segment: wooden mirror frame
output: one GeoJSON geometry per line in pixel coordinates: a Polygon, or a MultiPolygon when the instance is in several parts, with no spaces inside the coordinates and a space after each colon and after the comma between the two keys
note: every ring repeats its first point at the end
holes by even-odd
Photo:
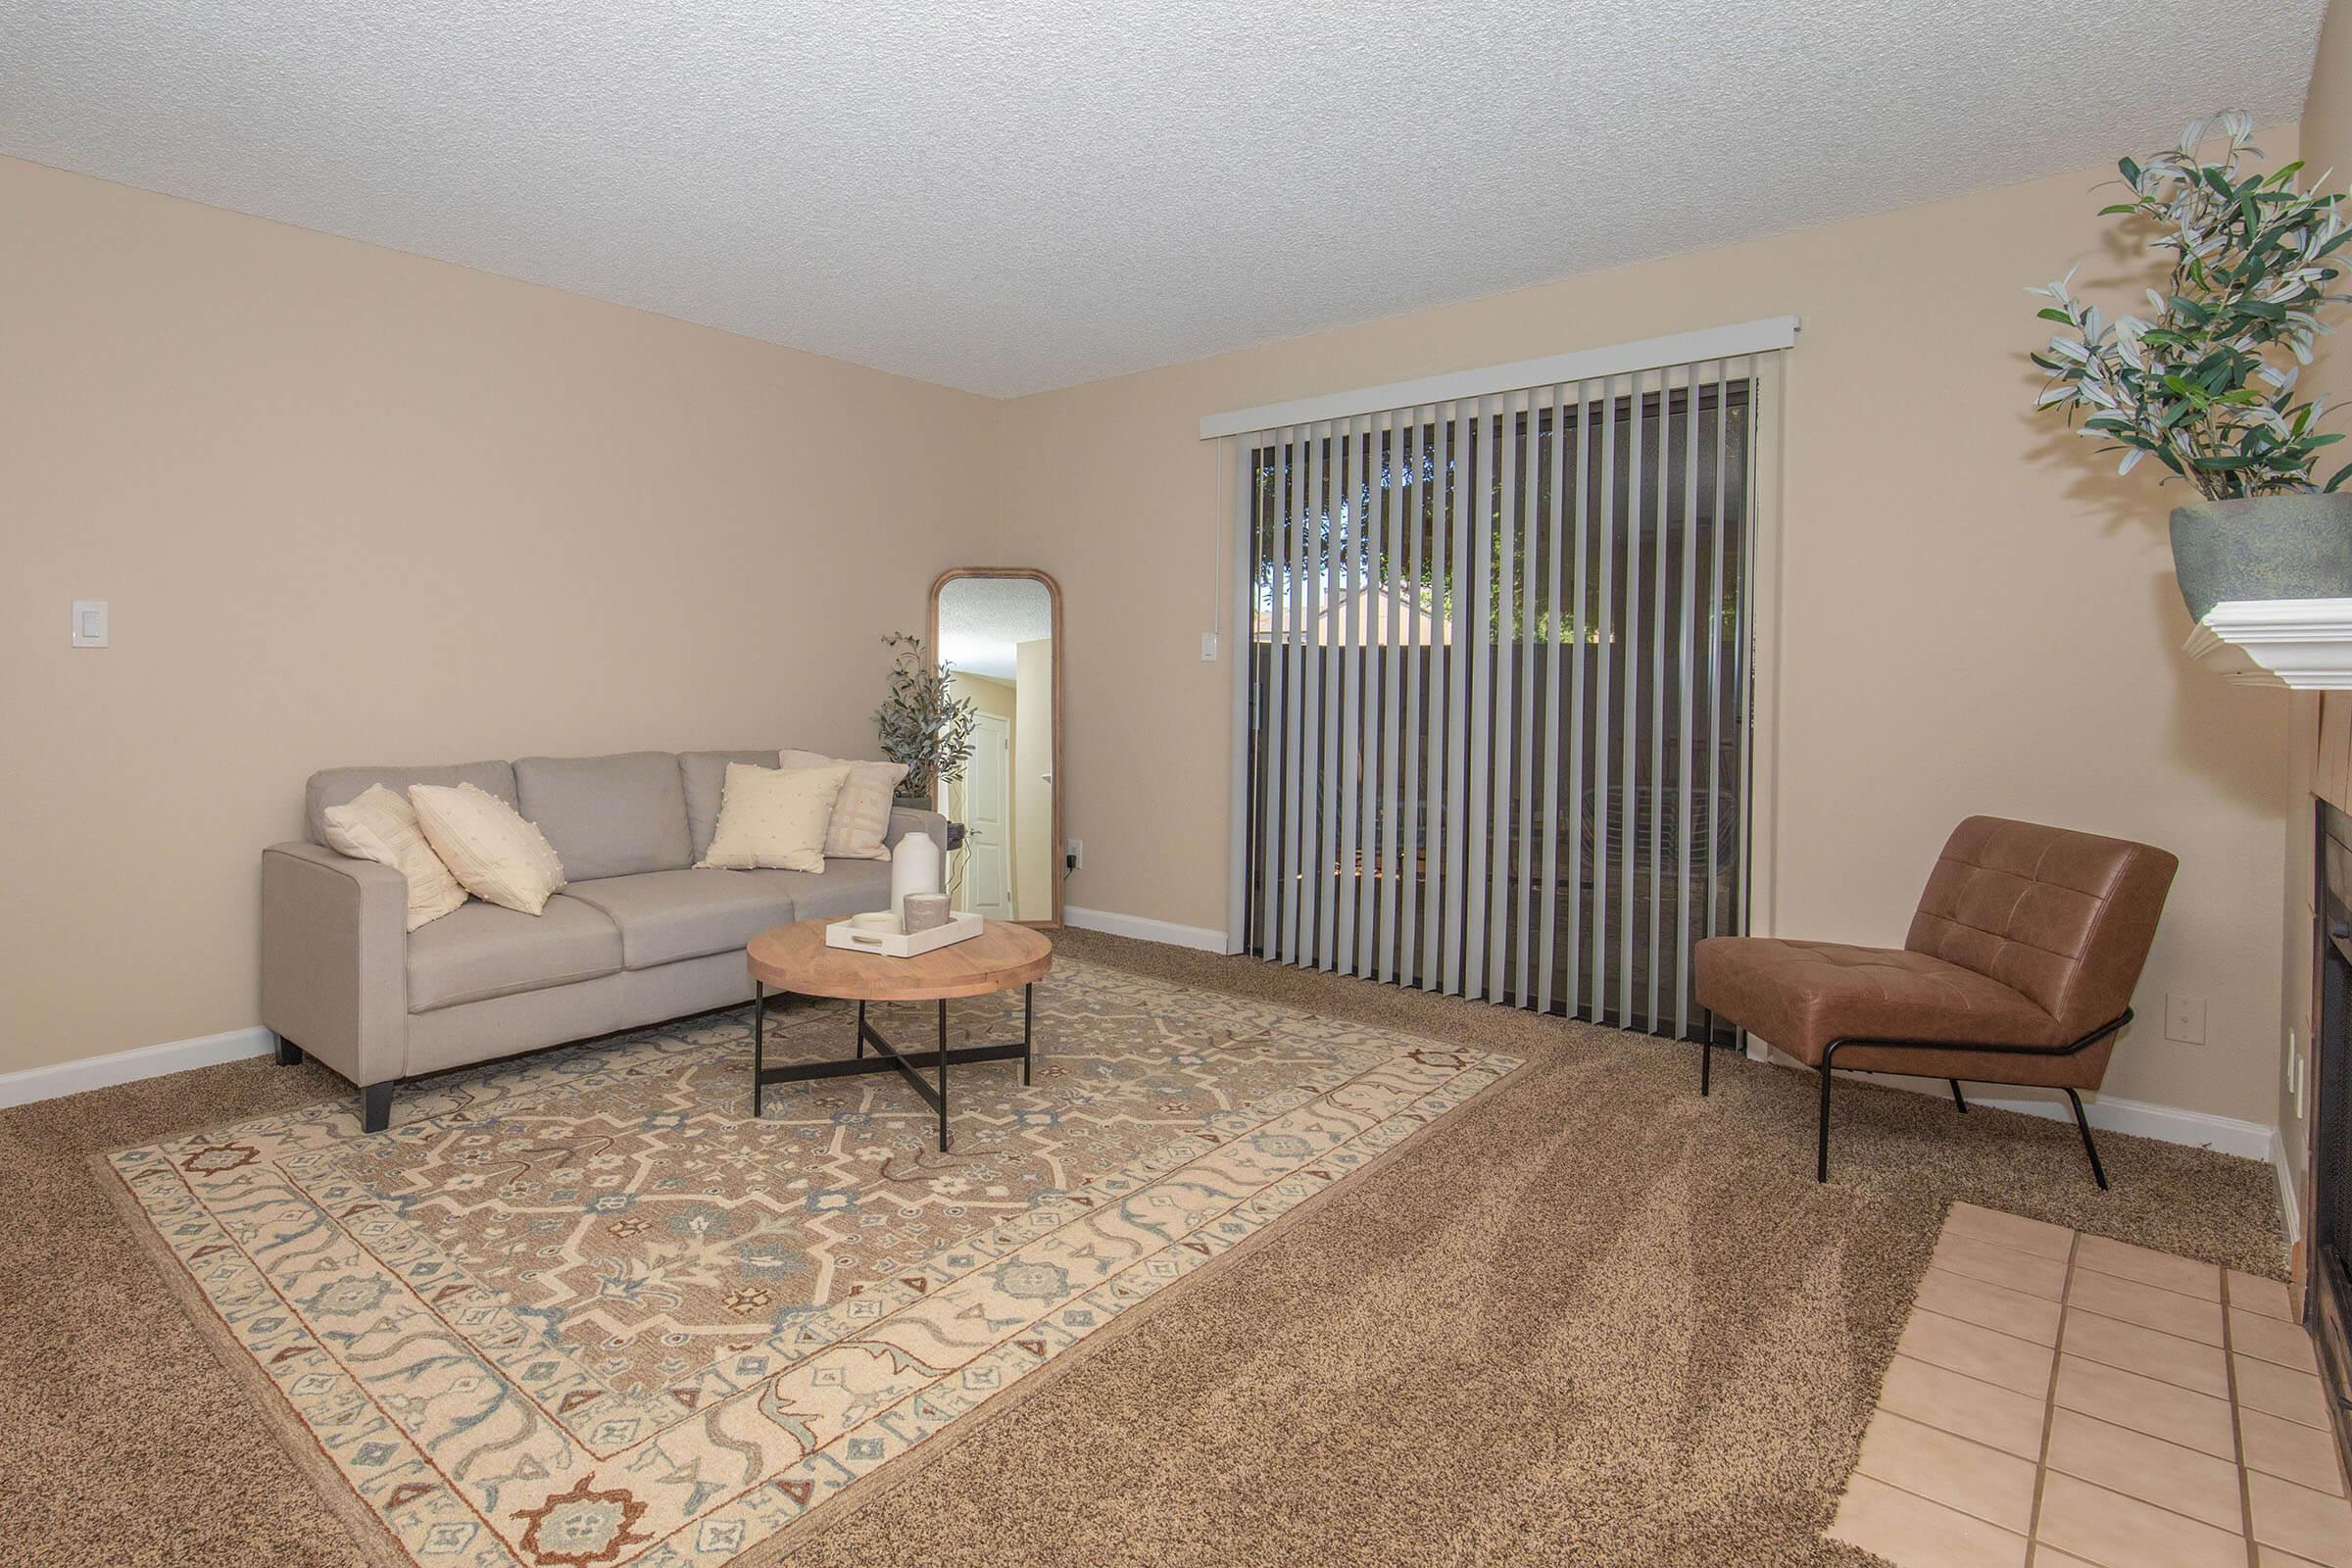
{"type": "MultiPolygon", "coordinates": [[[[935,669],[942,661],[940,637],[940,600],[943,589],[952,582],[963,579],[1030,579],[1042,583],[1049,592],[1053,648],[1052,674],[1052,706],[1053,837],[1051,862],[1054,870],[1051,919],[1013,922],[1045,929],[1059,929],[1064,922],[1064,887],[1067,873],[1064,823],[1065,783],[1063,761],[1063,629],[1061,590],[1054,576],[1039,568],[962,566],[942,571],[931,586],[927,630],[928,644],[935,669]]],[[[935,772],[930,786],[935,809],[944,806],[944,790],[935,772]]]]}

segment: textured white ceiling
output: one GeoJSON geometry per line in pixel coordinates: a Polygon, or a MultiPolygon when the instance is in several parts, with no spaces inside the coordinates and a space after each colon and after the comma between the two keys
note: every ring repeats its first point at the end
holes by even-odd
{"type": "Polygon", "coordinates": [[[744,0],[0,0],[0,152],[593,295],[934,381],[999,395],[1040,390],[1584,271],[2076,168],[2170,138],[2185,118],[2235,103],[2273,123],[2298,114],[2325,0],[1297,0],[1273,7],[1250,0],[903,0],[887,5],[744,0]]]}
{"type": "Polygon", "coordinates": [[[1052,636],[1052,599],[1046,584],[1032,578],[958,578],[941,587],[939,599],[939,657],[963,670],[1009,681],[1015,677],[1016,644],[1052,636]]]}

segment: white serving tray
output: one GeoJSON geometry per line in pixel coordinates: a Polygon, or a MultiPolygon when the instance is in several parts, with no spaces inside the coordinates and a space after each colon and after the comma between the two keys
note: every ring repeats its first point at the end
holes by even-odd
{"type": "Polygon", "coordinates": [[[910,957],[981,935],[985,921],[979,913],[954,913],[945,925],[911,935],[901,932],[858,933],[847,919],[829,924],[824,928],[827,947],[895,957],[910,957]]]}

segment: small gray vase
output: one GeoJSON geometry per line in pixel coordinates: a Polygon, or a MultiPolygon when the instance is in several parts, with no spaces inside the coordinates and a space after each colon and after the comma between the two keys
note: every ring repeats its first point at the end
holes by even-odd
{"type": "Polygon", "coordinates": [[[2336,494],[2305,493],[2201,502],[2174,509],[2169,529],[2179,587],[2192,619],[2200,622],[2214,605],[2223,601],[2352,597],[2352,492],[2336,494]]]}

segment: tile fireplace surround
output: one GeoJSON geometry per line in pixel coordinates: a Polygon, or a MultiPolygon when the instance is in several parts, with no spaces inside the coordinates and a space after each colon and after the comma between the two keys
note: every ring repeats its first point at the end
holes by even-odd
{"type": "Polygon", "coordinates": [[[2352,1511],[2309,1338],[2294,1320],[2283,1284],[1961,1202],[1950,1209],[1830,1535],[1910,1568],[2352,1568],[2352,1511]]]}

